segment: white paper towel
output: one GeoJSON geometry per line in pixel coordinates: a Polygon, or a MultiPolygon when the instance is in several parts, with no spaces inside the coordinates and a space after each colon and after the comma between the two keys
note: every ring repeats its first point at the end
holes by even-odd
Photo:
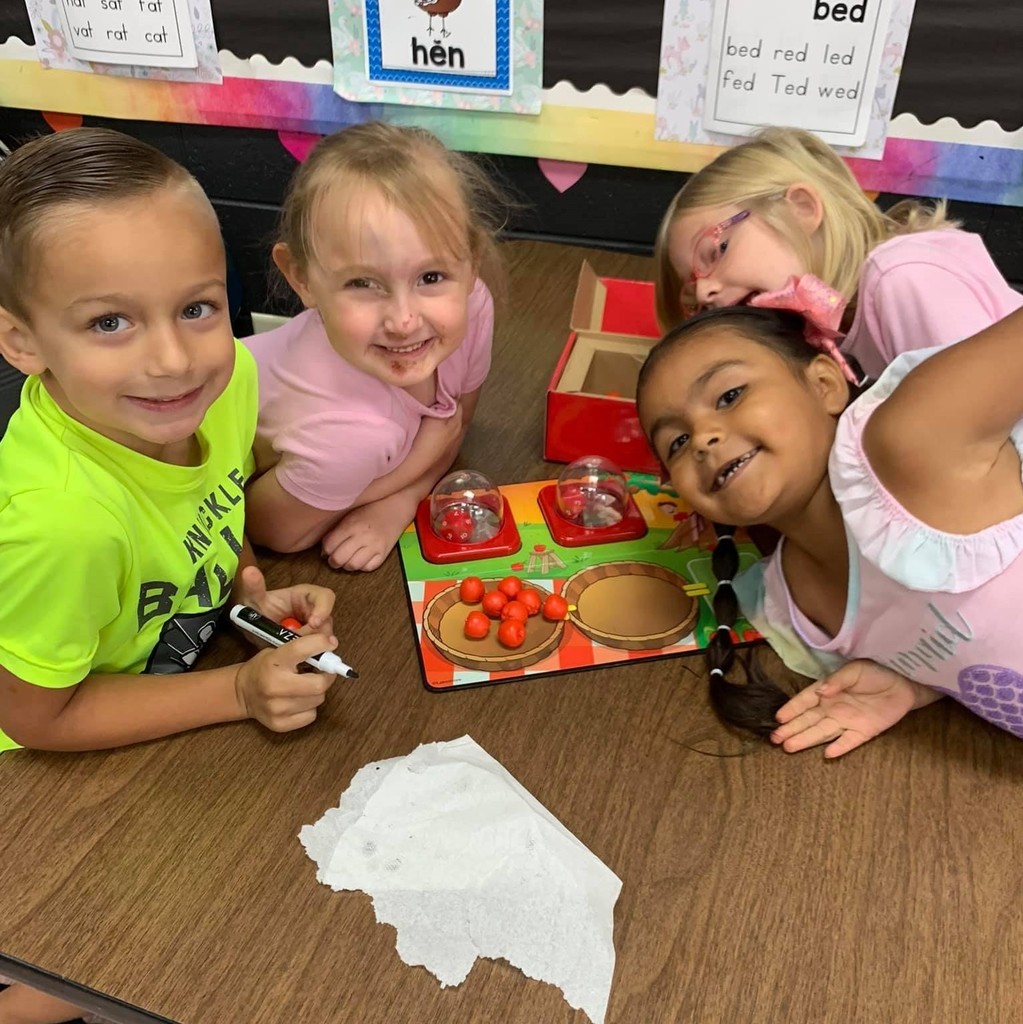
{"type": "Polygon", "coordinates": [[[504,958],[529,977],[557,985],[573,1007],[583,1010],[595,1024],[603,1024],[614,967],[613,910],[622,882],[499,764],[467,735],[449,742],[419,745],[410,755],[372,763],[359,770],[337,806],[317,822],[303,827],[298,836],[310,858],[318,864],[317,879],[335,890],[362,890],[372,898],[377,920],[397,928],[397,954],[409,965],[424,965],[444,986],[461,984],[478,957],[504,958]]]}

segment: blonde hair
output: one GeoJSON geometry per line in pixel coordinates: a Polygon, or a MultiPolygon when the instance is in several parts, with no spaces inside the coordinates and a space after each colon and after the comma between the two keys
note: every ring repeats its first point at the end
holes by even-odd
{"type": "Polygon", "coordinates": [[[319,203],[330,192],[350,193],[360,187],[372,186],[389,202],[412,219],[424,239],[435,240],[457,258],[468,258],[492,292],[501,293],[504,281],[503,264],[497,249],[497,233],[502,228],[508,201],[503,192],[471,158],[447,149],[434,134],[419,128],[398,126],[376,121],[355,125],[321,139],[292,177],[283,201],[276,240],[287,245],[295,265],[304,271],[316,254],[314,226],[319,203]]]}
{"type": "Polygon", "coordinates": [[[808,131],[786,128],[766,128],[746,142],[727,150],[689,179],[674,198],[660,224],[655,247],[657,316],[666,331],[685,317],[680,296],[683,284],[671,263],[668,248],[668,235],[676,220],[695,210],[733,205],[751,209],[797,251],[809,271],[846,296],[853,309],[863,261],[875,246],[896,235],[959,225],[947,219],[944,200],[932,206],[913,200],[903,200],[884,214],[863,191],[845,162],[828,146],[808,131]],[[813,186],[820,198],[824,212],[817,236],[820,244],[814,246],[788,213],[788,204],[780,202],[789,187],[800,182],[813,186]]]}

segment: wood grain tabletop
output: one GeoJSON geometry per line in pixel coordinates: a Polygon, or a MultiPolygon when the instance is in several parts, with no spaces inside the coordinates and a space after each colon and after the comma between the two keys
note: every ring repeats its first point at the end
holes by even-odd
{"type": "MultiPolygon", "coordinates": [[[[0,757],[0,972],[18,975],[125,1022],[166,1018],[184,1024],[430,1024],[584,1024],[554,987],[530,980],[504,962],[479,961],[461,987],[442,989],[433,976],[398,960],[394,929],[377,923],[364,893],[334,893],[317,882],[296,833],[335,805],[359,766],[408,753],[419,744],[471,735],[624,881],[614,920],[617,961],[607,1020],[616,1024],[795,1022],[799,1024],[1007,1024],[1023,1014],[1023,745],[946,701],[915,713],[889,733],[833,764],[814,751],[793,756],[724,735],[707,712],[702,657],[676,658],[439,694],[423,688],[397,555],[368,577],[334,573],[312,553],[261,559],[271,586],[308,578],[336,588],[340,648],[362,678],[336,683],[316,724],[295,734],[274,736],[252,722],[222,726],[112,752],[66,755],[15,752],[0,757]]],[[[460,461],[503,483],[548,477],[557,470],[542,461],[544,391],[565,339],[578,264],[586,257],[602,275],[650,278],[647,259],[533,242],[506,243],[513,300],[498,318],[493,369],[460,461]]],[[[202,664],[228,663],[247,653],[245,642],[225,631],[202,664]]]]}

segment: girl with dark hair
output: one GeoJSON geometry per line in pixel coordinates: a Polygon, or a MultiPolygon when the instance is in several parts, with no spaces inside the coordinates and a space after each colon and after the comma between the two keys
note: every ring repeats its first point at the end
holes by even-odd
{"type": "Polygon", "coordinates": [[[902,355],[871,389],[852,403],[855,376],[836,347],[826,308],[840,303],[821,282],[805,279],[767,300],[780,308],[730,307],[700,314],[671,331],[652,351],[639,377],[638,400],[641,423],[681,498],[710,521],[738,526],[770,524],[782,537],[774,554],[731,582],[738,564],[726,530],[713,559],[721,582],[714,603],[721,624],[709,648],[711,701],[725,720],[768,736],[790,752],[827,742],[826,756],[841,756],[894,724],[909,711],[949,694],[987,720],[1023,738],[1023,650],[1017,639],[1016,610],[1023,584],[1023,493],[1020,453],[1023,449],[1023,312],[1018,312],[957,346],[902,355]],[[743,685],[735,680],[730,628],[740,608],[793,670],[823,680],[791,699],[754,669],[743,685]]]}

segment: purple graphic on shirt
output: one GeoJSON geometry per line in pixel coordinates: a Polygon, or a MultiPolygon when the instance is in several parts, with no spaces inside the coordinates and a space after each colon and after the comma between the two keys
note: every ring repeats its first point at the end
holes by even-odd
{"type": "Polygon", "coordinates": [[[982,664],[965,667],[958,675],[959,693],[935,687],[951,696],[977,715],[1023,739],[1023,675],[1014,670],[999,666],[982,664]]]}

